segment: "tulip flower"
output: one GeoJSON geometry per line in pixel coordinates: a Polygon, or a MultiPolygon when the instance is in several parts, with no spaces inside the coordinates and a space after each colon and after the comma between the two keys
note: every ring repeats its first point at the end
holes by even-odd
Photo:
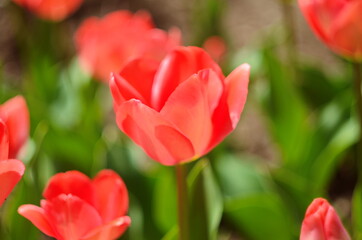
{"type": "Polygon", "coordinates": [[[0,120],[0,206],[2,205],[6,198],[21,178],[23,174],[25,169],[24,165],[21,161],[14,159],[8,159],[9,148],[9,144],[8,133],[7,128],[4,122],[0,120]]]}
{"type": "Polygon", "coordinates": [[[9,157],[14,158],[16,157],[20,149],[24,144],[28,138],[29,130],[29,114],[27,106],[25,100],[22,96],[17,96],[0,105],[0,119],[4,122],[7,127],[9,142],[9,157]]]}
{"type": "Polygon", "coordinates": [[[358,0],[352,0],[348,1],[340,0],[299,0],[299,6],[309,24],[317,36],[330,48],[337,53],[347,58],[357,61],[362,60],[362,22],[361,18],[362,8],[362,1],[358,0]]]}
{"type": "Polygon", "coordinates": [[[101,19],[92,17],[84,21],[77,31],[75,37],[75,41],[78,51],[79,60],[84,69],[100,80],[108,82],[111,72],[118,71],[127,63],[131,60],[140,57],[145,57],[159,61],[171,50],[180,44],[180,32],[175,28],[168,33],[154,27],[150,15],[143,10],[133,14],[125,10],[110,13],[101,19]]]}
{"type": "Polygon", "coordinates": [[[20,206],[18,212],[33,223],[37,228],[45,234],[59,240],[113,240],[119,238],[130,224],[130,218],[126,215],[128,208],[128,193],[125,185],[122,179],[114,172],[110,170],[103,170],[92,180],[85,175],[77,171],[70,171],[53,175],[43,193],[45,200],[41,200],[41,207],[29,204],[20,206]]]}
{"type": "Polygon", "coordinates": [[[163,60],[160,65],[148,59],[138,59],[131,62],[118,74],[114,74],[110,82],[110,86],[114,100],[114,106],[118,127],[137,144],[141,146],[148,155],[155,160],[165,165],[173,165],[193,160],[207,153],[225,138],[237,125],[247,97],[250,65],[244,64],[235,69],[230,75],[225,78],[219,67],[204,50],[196,47],[178,47],[163,60]]]}
{"type": "Polygon", "coordinates": [[[216,62],[220,62],[224,56],[226,52],[227,47],[225,42],[224,39],[218,36],[212,36],[208,38],[207,38],[203,44],[203,46],[202,46],[205,50],[216,62]]]}
{"type": "Polygon", "coordinates": [[[12,0],[16,3],[32,12],[42,19],[53,21],[60,21],[64,19],[75,11],[79,8],[83,1],[84,0],[12,0]]]}
{"type": "Polygon", "coordinates": [[[334,209],[325,199],[321,198],[317,198],[311,203],[306,212],[305,217],[303,221],[301,231],[300,240],[349,240],[351,239],[347,232],[343,226],[337,214],[334,209]]]}

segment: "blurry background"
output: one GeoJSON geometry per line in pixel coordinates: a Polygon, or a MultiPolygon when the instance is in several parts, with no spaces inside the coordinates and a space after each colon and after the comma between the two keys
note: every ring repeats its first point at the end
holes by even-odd
{"type": "MultiPolygon", "coordinates": [[[[155,0],[86,0],[77,12],[60,23],[45,22],[9,0],[0,0],[0,103],[18,94],[25,95],[31,115],[31,127],[30,140],[20,158],[27,164],[27,171],[23,179],[13,192],[9,200],[1,209],[1,240],[46,239],[33,225],[15,212],[19,205],[25,203],[39,204],[42,190],[50,176],[57,172],[77,169],[92,177],[102,168],[113,168],[124,178],[130,192],[132,225],[122,239],[175,239],[176,216],[174,170],[148,159],[144,153],[119,131],[115,123],[108,86],[87,76],[78,66],[73,38],[73,33],[84,19],[91,16],[102,16],[117,9],[128,9],[134,12],[140,9],[145,9],[150,12],[157,28],[168,29],[174,26],[181,28],[184,44],[201,46],[208,37],[215,35],[221,36],[227,44],[227,52],[220,62],[225,74],[246,61],[252,66],[252,72],[248,100],[237,129],[203,161],[193,163],[190,168],[202,168],[208,173],[201,176],[211,183],[199,191],[215,200],[208,203],[213,212],[208,218],[217,223],[198,227],[210,230],[220,229],[217,239],[227,240],[248,239],[253,240],[272,239],[279,240],[298,239],[300,227],[306,208],[314,197],[327,197],[333,203],[349,230],[352,226],[350,213],[352,192],[356,181],[355,145],[358,133],[354,115],[351,85],[352,75],[347,63],[333,55],[312,33],[303,19],[295,1],[259,0],[191,0],[177,1],[155,0]]],[[[195,209],[195,215],[203,209],[195,209]]]]}

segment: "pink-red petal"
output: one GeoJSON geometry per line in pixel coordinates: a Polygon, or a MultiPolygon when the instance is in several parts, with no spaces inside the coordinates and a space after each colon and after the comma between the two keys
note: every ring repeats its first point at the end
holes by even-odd
{"type": "Polygon", "coordinates": [[[0,118],[4,121],[6,125],[8,130],[9,144],[9,158],[15,158],[19,151],[26,141],[28,137],[29,133],[29,114],[27,106],[25,100],[22,96],[16,96],[6,102],[0,106],[0,118]]]}
{"type": "Polygon", "coordinates": [[[351,56],[355,59],[362,59],[362,1],[356,1],[348,4],[344,7],[343,11],[341,11],[337,19],[336,18],[332,27],[331,25],[331,39],[333,39],[333,43],[330,45],[333,49],[342,55],[347,56],[351,56]]]}
{"type": "Polygon", "coordinates": [[[222,81],[210,68],[193,75],[188,79],[180,84],[170,96],[161,111],[161,115],[174,124],[191,142],[195,150],[196,155],[202,155],[209,142],[212,135],[213,128],[211,119],[214,111],[220,100],[223,90],[223,85],[222,81]]]}
{"type": "Polygon", "coordinates": [[[85,201],[76,196],[69,194],[62,194],[55,198],[50,201],[42,201],[42,207],[44,210],[48,220],[56,230],[58,235],[56,238],[60,240],[78,240],[80,239],[94,229],[102,225],[102,220],[98,213],[96,209],[85,201]]]}
{"type": "Polygon", "coordinates": [[[123,99],[128,100],[135,98],[140,99],[145,105],[150,105],[151,99],[151,90],[155,74],[159,66],[159,62],[151,59],[142,58],[140,59],[136,59],[130,62],[122,69],[120,73],[120,77],[115,76],[113,80],[119,91],[123,99]]]}
{"type": "Polygon", "coordinates": [[[350,240],[350,237],[345,229],[342,224],[337,214],[333,208],[326,200],[321,198],[317,198],[311,203],[306,212],[305,217],[303,221],[301,231],[300,240],[350,240]]]}
{"type": "Polygon", "coordinates": [[[94,179],[93,182],[96,198],[96,205],[99,213],[104,223],[107,223],[119,217],[126,215],[128,208],[128,192],[126,186],[123,181],[118,174],[111,170],[101,170],[94,179]]]}
{"type": "Polygon", "coordinates": [[[9,155],[9,144],[7,128],[6,126],[0,118],[0,161],[8,159],[9,155]]]}
{"type": "Polygon", "coordinates": [[[224,94],[221,99],[219,105],[215,111],[212,119],[214,128],[213,133],[208,149],[209,151],[213,148],[225,138],[236,126],[238,122],[246,101],[248,91],[248,87],[250,67],[248,64],[243,64],[234,70],[225,80],[225,89],[224,94]]]}
{"type": "Polygon", "coordinates": [[[204,50],[200,48],[194,47],[178,47],[173,51],[169,54],[166,57],[161,63],[159,70],[156,74],[152,90],[152,107],[158,112],[164,105],[168,98],[178,85],[193,75],[201,70],[209,68],[213,70],[220,79],[224,79],[223,75],[220,68],[204,50]]]}
{"type": "Polygon", "coordinates": [[[148,155],[155,160],[165,165],[173,165],[185,160],[191,159],[195,153],[192,144],[189,139],[177,130],[174,125],[164,118],[160,113],[136,100],[130,100],[118,107],[116,114],[118,127],[124,132],[136,143],[141,146],[148,155]],[[167,139],[167,148],[164,144],[167,139]]]}
{"type": "Polygon", "coordinates": [[[25,169],[24,165],[21,161],[13,159],[9,159],[11,160],[4,160],[0,161],[0,207],[15,186],[19,181],[24,173],[25,169]]]}
{"type": "Polygon", "coordinates": [[[85,236],[85,237],[81,238],[81,240],[112,240],[116,239],[121,236],[131,223],[131,219],[127,216],[122,216],[95,229],[85,236]]]}
{"type": "Polygon", "coordinates": [[[41,208],[37,206],[29,204],[25,204],[27,205],[23,205],[18,208],[18,213],[29,220],[30,221],[41,231],[45,234],[51,237],[56,237],[57,235],[49,222],[45,213],[44,209],[41,208]]]}
{"type": "Polygon", "coordinates": [[[94,204],[95,197],[94,193],[94,189],[91,180],[87,176],[82,173],[78,171],[70,171],[63,173],[59,173],[53,176],[49,181],[47,186],[44,190],[43,195],[47,200],[50,200],[57,197],[62,194],[71,194],[80,198],[92,205],[94,204]]]}

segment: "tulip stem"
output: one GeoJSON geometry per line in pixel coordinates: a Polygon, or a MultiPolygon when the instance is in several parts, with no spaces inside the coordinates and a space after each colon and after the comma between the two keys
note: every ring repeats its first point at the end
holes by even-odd
{"type": "Polygon", "coordinates": [[[297,80],[296,65],[297,61],[296,48],[296,38],[295,17],[293,3],[292,1],[286,0],[280,0],[283,16],[283,21],[285,25],[286,42],[287,60],[289,63],[292,75],[294,80],[297,80]]]}
{"type": "MultiPolygon", "coordinates": [[[[360,203],[361,199],[362,177],[362,158],[361,160],[362,154],[362,95],[361,91],[362,81],[362,74],[361,63],[353,62],[354,78],[354,82],[355,86],[354,86],[356,102],[355,107],[356,105],[356,112],[359,124],[359,137],[357,145],[356,162],[357,166],[358,176],[357,184],[354,191],[353,196],[353,205],[352,214],[355,236],[361,236],[361,224],[362,224],[360,215],[361,211],[361,205],[360,203]]],[[[358,237],[355,239],[359,239],[358,237]]]]}
{"type": "MultiPolygon", "coordinates": [[[[355,91],[356,103],[356,110],[358,115],[359,127],[359,132],[358,151],[358,157],[357,162],[359,163],[362,159],[360,159],[362,156],[362,105],[362,95],[361,91],[362,79],[362,73],[361,64],[356,62],[357,63],[353,63],[354,77],[354,81],[355,85],[354,87],[355,91]]],[[[359,176],[359,180],[361,184],[362,182],[362,164],[358,164],[359,176]]]]}
{"type": "Polygon", "coordinates": [[[188,240],[189,238],[189,228],[188,224],[189,212],[188,196],[187,179],[187,166],[184,164],[177,164],[176,167],[177,188],[177,192],[178,196],[177,196],[178,218],[179,236],[179,240],[188,240]]]}

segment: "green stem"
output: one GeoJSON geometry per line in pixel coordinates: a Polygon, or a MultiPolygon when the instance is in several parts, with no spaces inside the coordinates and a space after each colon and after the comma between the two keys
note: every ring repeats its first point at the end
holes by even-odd
{"type": "Polygon", "coordinates": [[[361,160],[362,154],[362,95],[361,91],[362,79],[362,74],[361,63],[353,63],[354,77],[354,86],[356,102],[355,107],[356,105],[356,112],[359,124],[359,137],[357,145],[356,161],[358,170],[358,181],[353,194],[352,204],[352,214],[354,229],[354,233],[355,239],[359,239],[362,235],[362,220],[361,216],[362,210],[361,196],[362,192],[362,158],[361,160]]]}
{"type": "Polygon", "coordinates": [[[293,76],[293,79],[297,80],[296,65],[297,62],[296,45],[297,40],[296,39],[295,15],[293,4],[293,1],[284,0],[280,0],[281,7],[282,9],[283,19],[286,36],[286,40],[287,60],[290,66],[291,71],[293,76]]]}
{"type": "MultiPolygon", "coordinates": [[[[355,91],[356,103],[356,111],[358,115],[359,126],[359,133],[358,152],[358,158],[361,158],[362,148],[362,140],[361,142],[362,136],[362,95],[361,91],[362,73],[361,64],[359,63],[353,63],[354,76],[354,80],[355,88],[354,86],[355,91]]],[[[359,164],[359,178],[362,178],[362,164],[359,164]]],[[[359,163],[361,159],[358,159],[359,163]]]]}
{"type": "Polygon", "coordinates": [[[188,240],[189,238],[189,228],[188,224],[189,214],[189,202],[188,198],[187,177],[187,166],[184,164],[177,164],[176,167],[177,189],[177,194],[178,194],[177,198],[178,216],[179,236],[179,240],[188,240]]]}

